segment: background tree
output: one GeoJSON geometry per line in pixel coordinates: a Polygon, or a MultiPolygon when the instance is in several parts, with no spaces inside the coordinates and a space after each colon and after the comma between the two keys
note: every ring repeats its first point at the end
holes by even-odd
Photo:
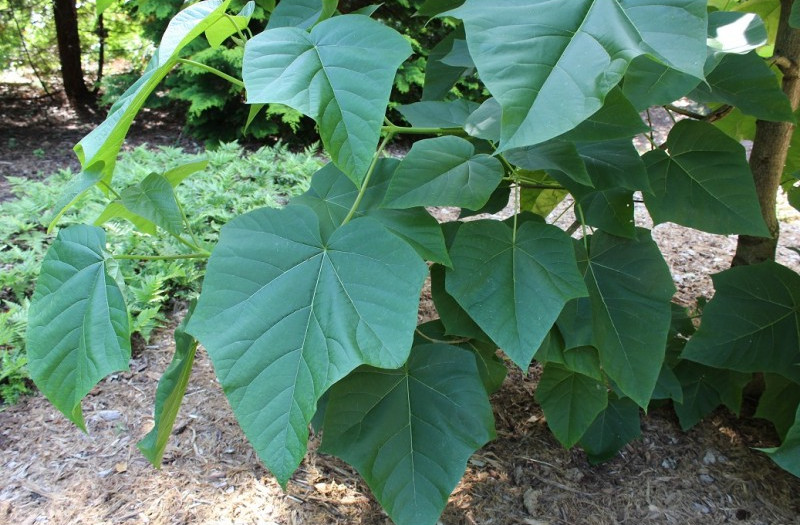
{"type": "Polygon", "coordinates": [[[75,110],[84,115],[92,114],[97,97],[86,86],[81,58],[81,48],[76,4],[74,0],[53,0],[53,8],[56,33],[64,91],[69,102],[75,110]]]}

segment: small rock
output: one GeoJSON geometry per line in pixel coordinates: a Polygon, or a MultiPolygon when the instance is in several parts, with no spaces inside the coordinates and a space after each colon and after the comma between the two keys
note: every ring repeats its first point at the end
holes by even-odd
{"type": "Polygon", "coordinates": [[[714,483],[715,479],[711,476],[708,474],[700,474],[698,477],[701,483],[706,484],[710,484],[714,483]]]}
{"type": "Polygon", "coordinates": [[[106,421],[114,421],[118,420],[122,417],[122,413],[117,410],[100,410],[93,413],[92,419],[98,419],[106,421]]]}
{"type": "Polygon", "coordinates": [[[540,498],[543,493],[542,489],[534,489],[528,488],[523,496],[523,504],[526,510],[530,515],[535,516],[538,512],[538,503],[540,498]]]}
{"type": "Polygon", "coordinates": [[[673,470],[677,467],[677,461],[673,458],[665,458],[662,462],[661,464],[662,468],[673,470]]]}
{"type": "Polygon", "coordinates": [[[708,450],[707,450],[703,458],[703,463],[707,465],[715,464],[717,461],[717,457],[714,451],[710,449],[708,450]]]}
{"type": "Polygon", "coordinates": [[[579,483],[585,476],[583,472],[578,468],[569,468],[565,473],[566,478],[572,482],[579,483]]]}
{"type": "Polygon", "coordinates": [[[695,511],[700,513],[703,514],[708,514],[711,512],[708,506],[705,505],[700,503],[694,503],[693,502],[692,507],[695,511]]]}

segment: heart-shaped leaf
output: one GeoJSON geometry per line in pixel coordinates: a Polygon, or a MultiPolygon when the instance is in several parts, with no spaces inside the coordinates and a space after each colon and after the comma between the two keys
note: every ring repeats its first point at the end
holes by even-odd
{"type": "Polygon", "coordinates": [[[461,479],[469,458],[476,450],[495,437],[492,411],[472,355],[464,350],[441,344],[431,344],[414,347],[406,365],[398,370],[386,370],[364,367],[358,369],[332,388],[327,408],[321,451],[336,455],[356,467],[393,521],[399,525],[434,525],[445,507],[449,495],[461,479]]]}
{"type": "Polygon", "coordinates": [[[503,108],[500,151],[540,143],[569,131],[600,109],[606,96],[620,81],[631,60],[643,54],[651,54],[678,70],[701,79],[706,55],[706,2],[702,0],[675,0],[668,5],[654,0],[577,0],[561,4],[555,10],[549,0],[509,0],[498,2],[468,0],[464,5],[445,14],[463,19],[470,53],[484,82],[503,108]]]}
{"type": "Polygon", "coordinates": [[[555,436],[568,449],[577,443],[600,413],[607,407],[608,395],[605,385],[597,380],[555,364],[550,363],[545,366],[536,390],[536,400],[541,406],[550,428],[555,436]]]}
{"type": "Polygon", "coordinates": [[[751,172],[746,159],[744,147],[710,124],[703,122],[684,120],[677,123],[670,132],[666,145],[668,152],[659,149],[648,152],[644,156],[654,193],[644,195],[647,207],[654,221],[660,223],[669,221],[708,232],[722,234],[743,234],[761,236],[769,235],[761,215],[751,172]]]}
{"type": "Polygon", "coordinates": [[[121,291],[115,280],[110,277],[105,262],[105,232],[100,228],[82,225],[77,225],[61,230],[45,256],[29,310],[27,339],[28,367],[32,378],[44,395],[71,421],[84,430],[85,426],[80,404],[83,397],[102,379],[110,373],[127,369],[131,351],[127,308],[121,291]]]}
{"type": "Polygon", "coordinates": [[[445,136],[416,142],[401,163],[386,192],[384,206],[401,209],[422,206],[454,206],[477,210],[485,204],[502,179],[504,172],[501,162],[496,158],[486,154],[476,154],[474,146],[467,140],[452,136],[445,136]]]}
{"type": "Polygon", "coordinates": [[[629,442],[641,435],[639,408],[633,401],[627,398],[618,398],[614,396],[610,396],[607,407],[602,411],[580,439],[580,445],[586,452],[589,460],[593,465],[612,458],[629,442]]]}
{"type": "Polygon", "coordinates": [[[451,250],[453,268],[446,273],[446,289],[481,327],[522,370],[527,371],[534,353],[542,342],[564,306],[569,300],[587,294],[575,264],[575,254],[569,237],[559,228],[529,220],[519,226],[515,236],[512,227],[496,221],[483,220],[465,223],[459,229],[451,250]]]}
{"type": "Polygon", "coordinates": [[[380,131],[396,71],[400,65],[411,53],[411,47],[399,33],[363,15],[345,15],[334,17],[317,24],[310,33],[296,27],[283,27],[264,31],[247,42],[242,73],[248,96],[248,103],[279,103],[289,106],[314,119],[318,124],[323,144],[337,166],[359,185],[366,174],[380,137],[380,131]]]}
{"type": "Polygon", "coordinates": [[[239,422],[261,459],[284,486],[306,452],[308,425],[314,415],[317,401],[328,388],[363,363],[388,369],[401,366],[408,356],[417,319],[418,298],[428,270],[426,265],[410,247],[371,218],[359,218],[336,230],[327,240],[323,240],[317,217],[311,209],[297,205],[280,210],[261,209],[236,218],[223,227],[219,242],[210,259],[199,302],[186,330],[207,348],[220,381],[239,422]]]}
{"type": "Polygon", "coordinates": [[[268,20],[267,29],[271,29],[285,27],[296,27],[300,29],[308,29],[320,22],[331,17],[334,13],[337,7],[338,1],[326,0],[281,0],[272,12],[268,20]]]}
{"type": "Polygon", "coordinates": [[[759,449],[771,457],[780,467],[796,476],[800,477],[800,407],[798,407],[795,417],[795,421],[787,433],[780,447],[773,448],[759,449]]]}
{"type": "Polygon", "coordinates": [[[785,267],[774,262],[766,262],[756,265],[735,267],[713,276],[715,295],[703,311],[703,321],[699,330],[690,340],[685,349],[682,357],[710,366],[748,372],[771,372],[782,375],[796,382],[800,382],[800,275],[785,267]]]}

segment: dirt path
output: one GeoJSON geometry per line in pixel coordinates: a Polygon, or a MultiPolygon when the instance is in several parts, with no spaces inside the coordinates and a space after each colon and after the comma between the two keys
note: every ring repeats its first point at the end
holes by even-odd
{"type": "MultiPolygon", "coordinates": [[[[40,396],[30,397],[0,413],[0,522],[26,524],[174,523],[179,524],[390,524],[363,482],[351,468],[336,459],[311,452],[284,493],[258,461],[235,422],[205,354],[201,351],[161,471],[153,470],[134,445],[152,427],[152,407],[157,380],[169,362],[173,348],[167,330],[131,360],[131,373],[116,374],[101,383],[83,402],[89,435],[82,434],[40,396]]],[[[597,466],[590,465],[580,450],[565,451],[552,436],[533,397],[539,370],[534,366],[526,378],[518,371],[511,372],[502,389],[492,399],[499,438],[473,455],[466,476],[453,495],[440,523],[445,524],[710,524],[733,523],[771,525],[800,523],[800,480],[784,472],[753,447],[775,446],[776,438],[765,422],[747,418],[738,419],[722,409],[687,433],[681,432],[670,410],[656,409],[642,419],[642,438],[628,445],[615,459],[597,466]]],[[[18,122],[8,126],[6,105],[0,108],[0,196],[5,175],[34,176],[76,163],[68,148],[89,129],[67,118],[33,126],[18,122]]],[[[682,298],[712,294],[707,274],[726,268],[736,239],[665,225],[656,228],[653,235],[665,251],[682,298]]],[[[788,248],[800,246],[800,217],[786,211],[779,261],[800,270],[800,256],[788,248]]],[[[165,143],[175,143],[177,132],[175,126],[156,127],[151,137],[139,132],[137,142],[163,135],[165,143]]],[[[637,221],[646,226],[648,218],[640,206],[637,221]]],[[[746,403],[744,416],[752,414],[755,407],[746,403]]]]}

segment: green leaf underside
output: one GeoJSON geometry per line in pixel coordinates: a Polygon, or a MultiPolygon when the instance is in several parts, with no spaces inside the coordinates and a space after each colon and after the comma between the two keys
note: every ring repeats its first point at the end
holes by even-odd
{"type": "Polygon", "coordinates": [[[191,315],[192,308],[174,332],[175,346],[175,352],[172,360],[159,381],[156,393],[156,399],[154,413],[154,427],[148,434],[137,443],[137,447],[142,453],[156,468],[160,468],[163,455],[188,384],[192,369],[198,344],[196,340],[185,332],[185,327],[191,315]]]}
{"type": "Polygon", "coordinates": [[[659,375],[671,319],[670,300],[675,291],[669,269],[647,230],[637,230],[636,239],[625,239],[598,232],[591,237],[589,257],[579,257],[579,266],[583,271],[592,307],[592,324],[595,342],[604,371],[618,385],[622,392],[643,408],[647,407],[659,375]]]}
{"type": "Polygon", "coordinates": [[[593,183],[588,172],[585,164],[578,151],[576,144],[572,142],[559,140],[552,140],[544,143],[509,151],[505,156],[508,161],[517,166],[533,171],[541,170],[562,172],[573,181],[587,187],[592,187],[593,183]]]}
{"type": "Polygon", "coordinates": [[[736,54],[744,54],[767,43],[768,39],[767,29],[762,19],[754,13],[743,13],[732,11],[716,11],[709,13],[708,28],[708,47],[718,55],[725,53],[736,54]]]}
{"type": "Polygon", "coordinates": [[[665,363],[664,363],[659,374],[655,389],[652,395],[653,400],[671,399],[678,403],[683,403],[683,394],[681,385],[673,370],[665,363]]]}
{"type": "Polygon", "coordinates": [[[737,107],[745,114],[750,115],[762,120],[794,122],[794,118],[790,102],[782,90],[775,74],[754,51],[745,55],[727,54],[707,77],[707,85],[701,82],[691,95],[692,99],[702,103],[719,102],[737,107]]]}
{"type": "Polygon", "coordinates": [[[780,447],[767,449],[759,449],[767,454],[782,468],[793,474],[795,476],[800,477],[800,408],[798,408],[795,417],[795,422],[789,430],[785,438],[780,447]]]}
{"type": "Polygon", "coordinates": [[[392,520],[399,525],[435,525],[450,495],[465,471],[468,457],[495,436],[493,417],[486,393],[474,361],[466,351],[448,345],[430,344],[413,348],[407,366],[399,370],[382,370],[363,366],[333,387],[327,409],[321,451],[336,455],[356,467],[392,520]]]}
{"type": "Polygon", "coordinates": [[[645,194],[645,203],[655,223],[671,222],[717,234],[742,234],[766,236],[768,232],[762,218],[751,173],[745,157],[745,150],[741,145],[708,123],[684,120],[673,126],[666,144],[669,153],[662,150],[654,150],[644,155],[654,194],[645,194]]]}
{"type": "Polygon", "coordinates": [[[170,22],[153,57],[141,78],[128,88],[111,108],[106,119],[75,146],[75,151],[83,169],[90,169],[99,162],[103,162],[103,180],[110,182],[117,156],[130,126],[134,118],[150,94],[176,63],[178,53],[188,44],[223,16],[230,0],[207,0],[193,4],[176,15],[170,22]]]}
{"type": "Polygon", "coordinates": [[[139,216],[173,234],[180,235],[183,230],[183,218],[174,193],[173,187],[163,175],[153,173],[146,177],[140,184],[127,188],[122,192],[120,202],[128,210],[134,214],[139,216]]]}
{"type": "Polygon", "coordinates": [[[595,464],[611,459],[628,443],[641,435],[639,407],[631,399],[611,397],[605,410],[601,412],[580,440],[580,444],[587,454],[590,463],[595,464]]]}
{"type": "Polygon", "coordinates": [[[165,171],[163,175],[174,189],[176,187],[184,180],[191,175],[203,170],[207,167],[209,162],[207,159],[196,161],[192,161],[175,167],[169,170],[165,171]]]}
{"type": "Polygon", "coordinates": [[[512,228],[502,223],[484,220],[465,223],[459,229],[450,252],[454,270],[448,270],[446,277],[446,289],[470,315],[485,333],[490,336],[523,371],[527,371],[534,353],[544,339],[564,305],[571,299],[585,295],[586,291],[574,262],[575,258],[569,237],[561,230],[552,226],[530,221],[520,224],[514,241],[512,228]]]}
{"type": "Polygon", "coordinates": [[[75,225],[60,231],[58,236],[46,254],[29,311],[27,340],[28,366],[32,378],[43,393],[69,420],[85,430],[80,403],[84,396],[102,379],[110,373],[127,369],[131,351],[127,310],[122,293],[115,280],[108,275],[103,254],[105,247],[105,232],[100,228],[83,225],[75,225]]]}
{"type": "Polygon", "coordinates": [[[707,20],[705,0],[677,0],[666,6],[654,1],[630,0],[577,0],[567,3],[550,0],[511,0],[487,3],[481,0],[469,0],[462,6],[446,14],[464,20],[470,53],[484,82],[503,108],[503,114],[500,151],[537,144],[571,130],[600,108],[606,96],[620,81],[631,60],[643,54],[653,54],[676,69],[702,79],[706,52],[705,31],[707,20]]]}
{"type": "Polygon", "coordinates": [[[535,396],[546,417],[548,425],[555,436],[567,449],[577,443],[599,414],[607,407],[608,395],[605,385],[597,380],[555,364],[546,364],[537,387],[535,396]]]}
{"type": "Polygon", "coordinates": [[[562,139],[579,142],[584,141],[606,141],[616,139],[629,139],[637,134],[646,132],[650,129],[642,120],[639,113],[627,99],[620,88],[616,87],[610,91],[601,108],[576,127],[561,136],[562,139]]]}
{"type": "Polygon", "coordinates": [[[227,38],[240,32],[244,32],[247,27],[255,9],[255,2],[249,1],[236,16],[226,16],[219,19],[212,25],[205,30],[205,35],[211,47],[215,48],[220,46],[227,38]]]}
{"type": "Polygon", "coordinates": [[[110,202],[94,222],[94,226],[101,226],[111,219],[116,218],[128,220],[135,226],[138,231],[150,235],[155,235],[157,232],[157,226],[152,222],[132,212],[119,201],[117,200],[110,202]]]}
{"type": "Polygon", "coordinates": [[[795,412],[800,404],[800,384],[796,383],[776,374],[764,374],[765,384],[765,389],[759,400],[758,407],[754,417],[766,419],[773,423],[781,439],[784,439],[795,421],[795,412]]]}
{"type": "MultiPolygon", "coordinates": [[[[450,266],[451,265],[441,228],[436,220],[423,208],[419,207],[402,210],[383,209],[379,207],[384,199],[386,190],[396,171],[399,161],[387,158],[378,161],[355,217],[368,216],[380,222],[390,231],[411,245],[423,259],[450,266]]],[[[306,193],[291,200],[290,205],[298,204],[312,208],[318,216],[324,240],[341,224],[355,201],[358,191],[352,181],[333,164],[329,163],[313,175],[310,188],[306,193]]]]}
{"type": "Polygon", "coordinates": [[[735,267],[712,276],[716,292],[713,298],[704,309],[702,326],[686,346],[682,357],[714,367],[727,368],[744,372],[771,372],[782,375],[796,382],[800,382],[800,275],[785,267],[773,262],[766,262],[756,265],[735,267]]]}
{"type": "Polygon", "coordinates": [[[701,83],[701,79],[674,69],[648,56],[640,56],[633,60],[626,72],[622,88],[625,95],[638,111],[643,111],[652,106],[668,104],[680,98],[701,83]]]}
{"type": "Polygon", "coordinates": [[[497,158],[484,154],[476,154],[474,146],[467,140],[452,136],[445,136],[416,142],[401,163],[387,190],[384,205],[391,208],[408,208],[420,206],[454,206],[477,210],[485,204],[502,179],[504,172],[502,165],[497,158]]]}
{"type": "Polygon", "coordinates": [[[411,248],[370,218],[359,218],[338,229],[323,243],[318,219],[311,209],[292,205],[282,210],[261,209],[236,218],[223,228],[219,242],[210,259],[202,293],[187,330],[205,345],[238,421],[263,462],[284,486],[304,455],[308,437],[307,426],[314,414],[319,397],[331,386],[361,364],[393,369],[406,362],[416,324],[419,295],[428,268],[411,248]]]}
{"type": "Polygon", "coordinates": [[[477,103],[463,99],[453,101],[423,101],[397,107],[397,109],[409,123],[412,127],[431,128],[463,128],[468,117],[479,107],[477,103]]]}
{"type": "Polygon", "coordinates": [[[310,33],[295,27],[269,29],[249,40],[246,46],[242,73],[248,96],[248,103],[279,103],[291,107],[312,118],[317,122],[325,149],[339,168],[358,185],[366,174],[380,137],[380,131],[396,71],[400,65],[411,53],[411,47],[399,33],[363,15],[341,15],[316,24],[310,33]]]}

